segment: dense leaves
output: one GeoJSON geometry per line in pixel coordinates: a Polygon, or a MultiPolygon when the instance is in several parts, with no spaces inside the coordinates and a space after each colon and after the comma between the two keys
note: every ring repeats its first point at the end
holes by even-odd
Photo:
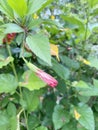
{"type": "Polygon", "coordinates": [[[0,0],[0,130],[98,130],[98,71],[98,26],[98,0],[54,0],[56,1],[50,0],[0,0]]]}
{"type": "Polygon", "coordinates": [[[86,129],[90,130],[94,130],[95,129],[94,118],[93,113],[90,107],[89,107],[85,105],[82,105],[76,108],[76,109],[80,115],[80,116],[79,120],[78,120],[80,124],[84,126],[86,129]]]}

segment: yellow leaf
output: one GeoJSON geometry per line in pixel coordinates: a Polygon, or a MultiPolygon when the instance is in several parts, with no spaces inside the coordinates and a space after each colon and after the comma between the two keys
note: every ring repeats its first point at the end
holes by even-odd
{"type": "Polygon", "coordinates": [[[90,65],[90,62],[88,60],[84,59],[83,58],[82,62],[87,65],[90,65]]]}
{"type": "Polygon", "coordinates": [[[87,60],[80,56],[76,59],[82,62],[87,65],[88,65],[92,64],[87,60]]]}
{"type": "Polygon", "coordinates": [[[60,61],[59,56],[58,46],[53,44],[50,44],[51,54],[52,55],[57,57],[58,61],[60,61]]]}
{"type": "Polygon", "coordinates": [[[81,116],[75,109],[74,111],[74,115],[76,120],[78,120],[81,116]]]}
{"type": "Polygon", "coordinates": [[[51,19],[54,20],[55,18],[55,16],[53,15],[51,15],[51,19]]]}
{"type": "Polygon", "coordinates": [[[35,13],[33,16],[34,19],[38,19],[40,17],[35,13]]]}

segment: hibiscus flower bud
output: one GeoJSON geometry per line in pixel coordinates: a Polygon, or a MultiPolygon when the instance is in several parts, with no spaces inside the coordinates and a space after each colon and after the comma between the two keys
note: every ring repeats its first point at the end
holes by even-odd
{"type": "Polygon", "coordinates": [[[50,86],[52,87],[56,87],[58,83],[58,81],[50,75],[45,72],[42,70],[38,69],[36,72],[36,75],[50,86]]]}
{"type": "Polygon", "coordinates": [[[23,59],[28,67],[28,68],[34,72],[35,72],[36,75],[42,80],[46,83],[53,88],[57,86],[58,82],[57,80],[50,75],[45,72],[34,65],[31,63],[26,61],[28,60],[24,59],[24,56],[23,59]]]}

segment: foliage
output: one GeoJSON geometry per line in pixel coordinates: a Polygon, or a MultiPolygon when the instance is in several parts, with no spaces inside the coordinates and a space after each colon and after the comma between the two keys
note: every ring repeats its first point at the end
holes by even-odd
{"type": "Polygon", "coordinates": [[[13,0],[1,0],[0,3],[0,130],[68,130],[97,130],[98,128],[97,121],[98,123],[98,118],[97,114],[98,110],[98,54],[96,48],[98,48],[98,42],[97,38],[98,28],[98,19],[97,21],[98,13],[98,0],[62,0],[64,1],[58,0],[13,0]]]}

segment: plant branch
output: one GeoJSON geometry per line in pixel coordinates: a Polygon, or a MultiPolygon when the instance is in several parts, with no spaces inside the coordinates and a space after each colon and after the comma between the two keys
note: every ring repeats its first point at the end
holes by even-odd
{"type": "Polygon", "coordinates": [[[23,44],[22,42],[21,47],[20,57],[23,57],[25,45],[26,39],[26,32],[24,32],[23,44]]]}
{"type": "Polygon", "coordinates": [[[85,47],[87,39],[88,28],[89,18],[89,7],[86,12],[87,19],[86,22],[86,26],[84,38],[82,49],[82,55],[84,56],[85,47]]]}
{"type": "Polygon", "coordinates": [[[27,129],[28,130],[29,130],[28,125],[28,115],[27,117],[26,113],[24,109],[24,116],[27,129]]]}
{"type": "MultiPolygon", "coordinates": [[[[17,81],[18,81],[18,77],[17,74],[14,63],[15,62],[11,61],[11,65],[12,69],[17,81]]],[[[12,57],[11,50],[10,51],[10,47],[7,43],[7,49],[10,57],[12,57]]]]}

